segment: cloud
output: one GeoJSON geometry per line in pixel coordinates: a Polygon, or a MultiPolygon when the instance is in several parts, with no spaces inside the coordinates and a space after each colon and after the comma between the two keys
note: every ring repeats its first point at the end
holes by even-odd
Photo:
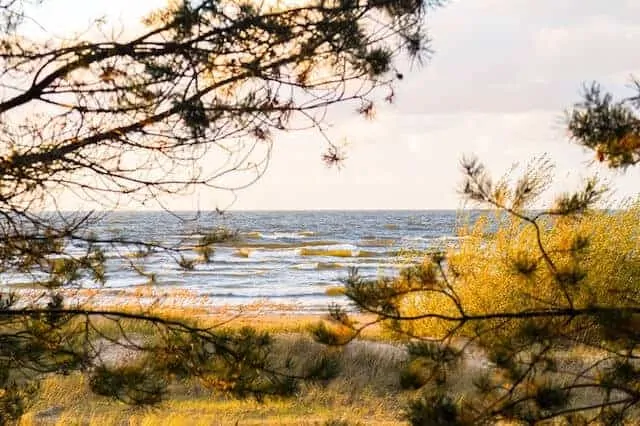
{"type": "Polygon", "coordinates": [[[489,0],[477,2],[456,2],[433,13],[429,22],[430,31],[433,35],[436,52],[431,63],[418,72],[408,74],[407,82],[398,89],[398,98],[405,113],[508,112],[543,109],[560,111],[576,101],[583,83],[599,80],[616,91],[623,90],[632,73],[640,71],[640,56],[636,55],[636,48],[640,43],[640,8],[622,4],[597,1],[562,1],[489,0]]]}
{"type": "Polygon", "coordinates": [[[534,45],[536,60],[544,66],[548,75],[553,70],[555,78],[574,78],[587,77],[592,75],[607,76],[625,71],[640,70],[640,56],[632,53],[640,42],[640,20],[635,24],[627,24],[611,16],[600,15],[591,17],[575,25],[566,27],[545,27],[538,31],[534,40],[534,45]]]}
{"type": "MultiPolygon", "coordinates": [[[[277,135],[270,169],[260,182],[239,194],[235,209],[272,209],[455,208],[461,204],[455,189],[461,178],[458,166],[461,155],[477,154],[497,176],[508,170],[515,161],[524,164],[533,157],[546,153],[557,163],[557,178],[552,192],[571,190],[585,176],[595,173],[608,177],[617,188],[619,197],[636,194],[640,168],[624,173],[612,173],[591,163],[594,155],[567,141],[563,111],[578,100],[583,83],[598,80],[609,89],[623,94],[631,73],[640,73],[640,55],[636,54],[640,41],[640,0],[458,0],[432,12],[428,17],[428,29],[434,40],[435,56],[423,69],[410,68],[409,62],[401,65],[405,78],[397,87],[395,105],[381,105],[377,119],[370,123],[355,113],[356,104],[338,106],[329,117],[334,126],[327,130],[334,141],[348,140],[348,158],[343,169],[327,169],[319,157],[326,145],[321,137],[312,131],[277,135]]],[[[188,204],[205,209],[228,205],[230,194],[201,190],[188,204]]],[[[136,6],[138,15],[155,1],[128,2],[116,0],[109,2],[109,8],[136,6]]],[[[50,14],[51,22],[67,21],[64,4],[71,4],[72,0],[61,0],[50,14]]],[[[76,12],[77,16],[97,16],[101,8],[90,6],[76,12]]],[[[186,200],[168,200],[169,207],[185,207],[186,200]]]]}
{"type": "Polygon", "coordinates": [[[533,158],[547,154],[556,165],[558,179],[554,182],[546,202],[555,194],[575,189],[583,178],[598,173],[613,180],[622,196],[634,194],[639,173],[633,171],[625,176],[617,176],[592,164],[593,156],[567,140],[564,128],[555,113],[547,111],[534,111],[509,113],[407,114],[389,109],[381,113],[372,123],[355,116],[332,129],[333,136],[350,135],[349,157],[342,170],[328,169],[319,161],[318,138],[303,138],[293,135],[277,140],[271,169],[260,183],[241,193],[235,208],[248,209],[307,209],[321,208],[344,209],[383,208],[414,209],[437,208],[457,208],[461,202],[457,189],[461,179],[459,165],[463,154],[476,154],[497,178],[518,162],[522,167],[533,158]]]}

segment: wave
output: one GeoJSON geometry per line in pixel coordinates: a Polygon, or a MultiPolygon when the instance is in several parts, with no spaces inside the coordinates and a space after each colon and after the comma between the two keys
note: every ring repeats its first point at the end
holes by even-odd
{"type": "Polygon", "coordinates": [[[230,258],[224,260],[229,262],[244,263],[249,259],[256,262],[283,261],[297,257],[299,251],[295,248],[281,249],[276,249],[261,247],[239,247],[230,254],[230,258]]]}
{"type": "Polygon", "coordinates": [[[322,245],[307,245],[282,248],[279,246],[274,247],[269,245],[257,246],[250,245],[238,247],[230,253],[226,252],[222,252],[218,254],[218,260],[231,263],[246,262],[240,259],[251,259],[255,261],[264,261],[275,260],[282,261],[287,259],[292,260],[297,257],[329,257],[352,258],[374,258],[394,256],[396,252],[392,250],[375,251],[373,250],[365,250],[351,244],[324,244],[322,245]]]}
{"type": "Polygon", "coordinates": [[[253,251],[253,249],[249,248],[239,248],[234,254],[234,256],[248,258],[253,251]]]}
{"type": "Polygon", "coordinates": [[[231,269],[224,270],[214,270],[209,272],[215,272],[215,274],[211,274],[212,276],[219,277],[247,277],[265,275],[270,273],[274,270],[266,269],[239,269],[235,270],[231,269]]]}
{"type": "Polygon", "coordinates": [[[330,286],[332,287],[327,287],[325,290],[325,295],[330,297],[343,296],[345,295],[346,291],[346,290],[344,286],[330,286]]]}
{"type": "Polygon", "coordinates": [[[317,262],[313,263],[305,263],[293,265],[289,268],[299,270],[333,270],[345,268],[348,266],[347,264],[335,262],[317,262]]]}
{"type": "Polygon", "coordinates": [[[316,269],[321,270],[331,270],[340,269],[345,267],[345,265],[340,263],[334,262],[318,262],[316,269]]]}
{"type": "Polygon", "coordinates": [[[326,248],[312,248],[304,247],[300,249],[300,256],[317,256],[340,257],[355,257],[359,254],[357,249],[343,248],[336,248],[332,249],[326,248]]]}
{"type": "Polygon", "coordinates": [[[305,236],[298,233],[288,232],[273,232],[275,233],[266,234],[262,234],[262,239],[272,240],[291,239],[296,240],[305,238],[305,236]]]}
{"type": "Polygon", "coordinates": [[[388,255],[386,254],[388,253],[371,251],[364,250],[360,250],[357,257],[364,258],[379,257],[388,255]]]}
{"type": "Polygon", "coordinates": [[[401,240],[406,241],[425,242],[432,243],[455,242],[460,241],[466,237],[455,236],[451,235],[431,236],[426,235],[424,236],[403,236],[401,240]]]}
{"type": "Polygon", "coordinates": [[[291,242],[267,242],[263,241],[259,242],[241,241],[228,244],[221,244],[222,247],[237,247],[261,249],[280,249],[297,248],[311,246],[323,246],[338,245],[338,241],[332,240],[299,241],[291,242]]]}
{"type": "Polygon", "coordinates": [[[374,238],[363,238],[360,243],[362,246],[371,247],[391,247],[395,245],[397,241],[396,239],[388,238],[378,238],[372,237],[374,238]]]}
{"type": "Polygon", "coordinates": [[[440,241],[460,241],[465,239],[469,237],[462,236],[458,236],[445,235],[435,238],[440,241]]]}
{"type": "Polygon", "coordinates": [[[318,263],[305,263],[301,264],[296,264],[291,266],[292,269],[301,270],[316,270],[318,266],[318,263]]]}
{"type": "Polygon", "coordinates": [[[306,238],[311,237],[316,235],[316,233],[312,231],[279,232],[268,233],[257,231],[253,231],[242,234],[244,237],[255,240],[297,240],[306,238]]]}
{"type": "Polygon", "coordinates": [[[211,297],[224,297],[244,299],[279,299],[288,298],[311,297],[320,297],[325,296],[324,292],[289,293],[279,294],[248,294],[228,293],[201,293],[200,296],[211,297]]]}
{"type": "Polygon", "coordinates": [[[305,256],[339,257],[343,258],[352,257],[364,258],[385,256],[385,253],[363,250],[354,246],[344,247],[349,245],[345,245],[341,246],[335,246],[335,248],[314,248],[304,247],[300,249],[300,256],[305,256]]]}

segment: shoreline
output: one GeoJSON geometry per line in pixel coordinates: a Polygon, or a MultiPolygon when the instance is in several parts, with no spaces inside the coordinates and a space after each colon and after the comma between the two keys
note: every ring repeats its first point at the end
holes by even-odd
{"type": "MultiPolygon", "coordinates": [[[[332,321],[329,317],[329,306],[305,306],[300,303],[279,303],[266,299],[256,300],[246,304],[211,304],[209,300],[182,290],[163,291],[157,287],[149,286],[142,291],[135,292],[121,292],[115,295],[105,295],[102,289],[61,289],[54,291],[63,295],[65,308],[146,314],[152,316],[165,316],[171,319],[193,320],[204,326],[218,326],[235,328],[247,326],[260,330],[276,333],[307,333],[311,327],[323,321],[332,321]]],[[[18,298],[12,309],[18,310],[30,307],[45,308],[50,299],[50,291],[43,288],[21,288],[13,289],[18,298]]],[[[358,312],[353,307],[347,308],[346,312],[355,324],[364,324],[375,320],[375,315],[358,312]]],[[[380,324],[375,324],[364,330],[361,337],[368,339],[379,339],[383,337],[383,330],[380,324]]]]}
{"type": "MultiPolygon", "coordinates": [[[[80,308],[103,309],[116,306],[125,308],[154,309],[183,309],[206,312],[213,314],[234,312],[239,313],[268,313],[276,315],[284,314],[305,315],[320,315],[328,313],[330,304],[337,304],[351,314],[356,314],[355,309],[351,306],[346,298],[339,293],[325,296],[332,301],[328,303],[305,304],[301,302],[277,301],[286,298],[277,296],[272,297],[238,298],[238,303],[229,303],[228,299],[233,297],[219,297],[225,301],[221,302],[216,301],[216,296],[208,296],[195,293],[187,289],[173,288],[169,289],[153,285],[137,286],[133,289],[129,288],[118,289],[110,288],[71,288],[49,289],[37,286],[23,287],[10,286],[0,286],[0,294],[14,294],[17,298],[14,308],[19,309],[29,306],[45,306],[49,301],[49,297],[53,294],[60,294],[64,299],[64,306],[68,308],[80,308]]],[[[296,299],[293,295],[290,299],[296,299]]]]}

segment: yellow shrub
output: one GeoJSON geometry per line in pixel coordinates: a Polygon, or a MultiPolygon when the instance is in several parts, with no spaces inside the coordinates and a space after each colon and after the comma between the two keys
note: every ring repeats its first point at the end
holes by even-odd
{"type": "MultiPolygon", "coordinates": [[[[591,212],[580,217],[547,217],[539,221],[542,244],[553,266],[546,261],[538,244],[535,227],[525,221],[510,215],[484,216],[472,224],[460,227],[459,234],[462,238],[459,248],[449,250],[446,271],[466,314],[472,315],[569,306],[567,295],[577,309],[593,305],[622,307],[629,303],[624,294],[637,300],[640,290],[640,203],[635,203],[630,208],[613,212],[591,212]],[[567,284],[559,284],[559,276],[567,276],[567,284]]],[[[432,313],[450,315],[459,315],[455,302],[445,294],[427,292],[405,297],[399,304],[403,315],[432,313]]],[[[434,319],[428,319],[408,324],[412,331],[436,337],[441,336],[457,324],[434,319]]],[[[471,323],[465,329],[471,331],[471,323]]]]}

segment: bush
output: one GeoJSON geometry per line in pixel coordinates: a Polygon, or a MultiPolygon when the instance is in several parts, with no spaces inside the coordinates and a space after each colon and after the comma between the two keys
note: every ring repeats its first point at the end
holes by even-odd
{"type": "MultiPolygon", "coordinates": [[[[536,230],[522,219],[511,215],[484,216],[473,223],[462,226],[459,231],[460,247],[449,250],[447,270],[455,280],[453,287],[461,305],[469,315],[486,314],[548,308],[550,306],[567,306],[565,288],[569,295],[574,308],[585,308],[597,303],[621,308],[632,307],[640,292],[636,279],[640,274],[640,201],[626,209],[615,211],[595,211],[580,216],[547,218],[541,225],[541,240],[556,266],[555,271],[545,262],[537,244],[536,230]]],[[[444,293],[428,293],[420,292],[406,295],[399,304],[401,315],[408,316],[427,312],[448,315],[458,315],[459,311],[453,300],[444,293]]],[[[443,337],[454,324],[436,319],[425,319],[406,324],[413,332],[423,336],[443,337]]],[[[500,328],[504,331],[519,331],[531,325],[528,321],[519,321],[500,328]]],[[[611,332],[606,317],[598,320],[599,338],[611,332]]],[[[463,329],[467,336],[477,335],[477,325],[468,324],[463,329]]],[[[610,324],[620,324],[618,318],[610,324]]],[[[404,273],[399,280],[407,279],[404,273]]],[[[482,327],[491,327],[486,322],[482,327]]]]}

